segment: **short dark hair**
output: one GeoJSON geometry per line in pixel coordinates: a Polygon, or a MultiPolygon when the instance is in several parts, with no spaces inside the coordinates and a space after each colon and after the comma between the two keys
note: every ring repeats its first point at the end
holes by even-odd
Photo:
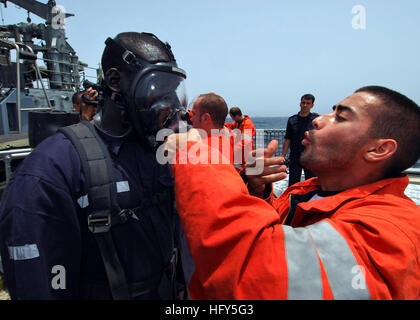
{"type": "Polygon", "coordinates": [[[219,128],[223,128],[228,112],[228,108],[226,103],[224,99],[218,95],[214,94],[204,94],[199,96],[198,101],[198,107],[200,114],[200,116],[205,113],[209,113],[212,119],[213,123],[219,127],[219,128]]]}
{"type": "MultiPolygon", "coordinates": [[[[174,60],[172,54],[164,43],[149,33],[125,32],[117,35],[114,40],[121,43],[126,49],[132,51],[137,56],[151,63],[164,62],[169,62],[174,60]]],[[[109,47],[105,47],[102,57],[101,63],[104,74],[111,68],[116,68],[119,70],[125,70],[126,64],[122,61],[121,57],[114,56],[109,47]]]]}
{"type": "Polygon", "coordinates": [[[241,109],[237,107],[234,107],[230,109],[229,114],[233,117],[237,116],[241,116],[243,115],[241,109]]]}
{"type": "Polygon", "coordinates": [[[381,104],[368,110],[373,120],[369,133],[372,138],[394,139],[398,144],[398,148],[395,155],[391,159],[390,163],[386,169],[385,175],[388,177],[398,176],[403,171],[411,167],[417,162],[420,157],[420,107],[414,102],[403,94],[387,88],[379,86],[367,86],[357,90],[355,93],[364,92],[374,94],[381,102],[381,104]]]}
{"type": "Polygon", "coordinates": [[[312,103],[316,102],[315,101],[315,96],[311,94],[306,94],[302,96],[301,101],[304,100],[312,100],[312,103]]]}

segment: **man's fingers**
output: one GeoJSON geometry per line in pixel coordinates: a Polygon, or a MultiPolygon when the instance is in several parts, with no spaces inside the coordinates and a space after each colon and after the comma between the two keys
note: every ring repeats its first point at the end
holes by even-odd
{"type": "Polygon", "coordinates": [[[273,158],[265,158],[264,161],[264,166],[275,166],[282,165],[284,162],[284,158],[282,157],[275,157],[273,158]]]}
{"type": "Polygon", "coordinates": [[[257,163],[261,163],[261,161],[264,161],[264,165],[279,165],[283,163],[285,158],[281,157],[272,157],[276,152],[278,146],[278,142],[276,140],[272,140],[266,149],[259,149],[252,151],[249,155],[247,159],[247,167],[255,167],[257,163]]]}
{"type": "Polygon", "coordinates": [[[278,141],[276,140],[274,140],[269,143],[269,144],[266,149],[262,148],[256,149],[249,153],[248,157],[252,156],[253,158],[264,155],[264,157],[271,157],[276,153],[278,146],[278,141]]]}
{"type": "Polygon", "coordinates": [[[262,177],[273,174],[282,173],[286,173],[287,171],[287,167],[285,166],[275,166],[271,167],[266,167],[261,175],[262,177]]]}
{"type": "Polygon", "coordinates": [[[263,165],[264,167],[271,166],[278,166],[283,164],[284,162],[284,158],[282,157],[268,158],[262,157],[260,157],[256,159],[251,163],[249,163],[245,166],[250,168],[254,168],[258,165],[263,165]]]}
{"type": "Polygon", "coordinates": [[[274,174],[267,176],[265,176],[262,178],[264,182],[264,184],[269,184],[277,182],[283,180],[287,178],[287,174],[285,173],[277,173],[279,174],[274,174]]]}
{"type": "Polygon", "coordinates": [[[279,143],[277,140],[272,140],[267,147],[265,154],[265,157],[270,158],[276,153],[279,143]]]}
{"type": "Polygon", "coordinates": [[[99,95],[97,91],[91,88],[88,88],[86,91],[87,94],[90,99],[95,98],[99,95]]]}

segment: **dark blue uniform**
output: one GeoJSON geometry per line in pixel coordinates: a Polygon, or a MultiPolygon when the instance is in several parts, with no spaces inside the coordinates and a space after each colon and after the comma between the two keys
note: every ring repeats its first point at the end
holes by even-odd
{"type": "Polygon", "coordinates": [[[290,186],[300,181],[302,170],[303,168],[305,175],[305,179],[309,179],[315,176],[314,174],[306,168],[302,167],[299,160],[302,152],[305,150],[302,144],[304,137],[305,132],[313,129],[312,121],[318,116],[318,114],[310,113],[310,115],[306,117],[302,117],[297,114],[289,118],[286,131],[285,139],[291,140],[290,149],[289,182],[289,186],[290,186]]]}
{"type": "MultiPolygon", "coordinates": [[[[86,185],[79,157],[71,142],[63,134],[59,133],[43,141],[22,164],[14,175],[3,195],[0,210],[0,247],[6,283],[13,299],[112,299],[103,263],[96,241],[87,226],[87,217],[90,213],[86,185]],[[64,269],[65,281],[61,279],[57,287],[57,276],[63,276],[64,269]]],[[[128,222],[111,228],[112,236],[128,283],[146,282],[159,276],[170,263],[174,243],[180,248],[182,265],[188,282],[193,271],[193,263],[188,251],[178,216],[174,206],[173,179],[168,165],[162,166],[157,163],[155,151],[142,145],[133,137],[123,140],[102,139],[108,147],[112,158],[114,173],[117,183],[117,202],[122,209],[130,209],[139,207],[142,201],[163,190],[170,188],[170,196],[163,202],[148,205],[137,215],[138,219],[131,218],[128,222]]],[[[143,299],[160,299],[157,288],[146,292],[136,298],[143,299]]],[[[180,289],[184,280],[178,264],[178,284],[180,289]]]]}

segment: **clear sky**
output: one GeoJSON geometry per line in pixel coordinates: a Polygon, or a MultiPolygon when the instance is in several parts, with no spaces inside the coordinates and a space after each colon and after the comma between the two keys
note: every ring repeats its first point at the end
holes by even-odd
{"type": "MultiPolygon", "coordinates": [[[[238,106],[247,114],[254,116],[290,116],[298,111],[301,96],[307,92],[316,95],[315,111],[322,114],[330,111],[332,106],[360,87],[367,85],[382,85],[401,92],[420,104],[420,0],[245,0],[158,0],[150,1],[128,0],[113,1],[85,0],[56,0],[67,12],[76,14],[66,20],[66,30],[69,44],[76,50],[81,60],[94,67],[99,64],[106,37],[126,31],[151,32],[171,44],[179,65],[188,72],[187,89],[190,99],[202,93],[213,91],[224,97],[229,107],[238,106]],[[365,21],[360,10],[352,12],[353,7],[358,5],[365,9],[365,21]]],[[[9,24],[26,21],[27,13],[9,2],[7,9],[3,9],[5,23],[9,24]]],[[[32,21],[38,24],[41,20],[32,15],[32,21]]]]}

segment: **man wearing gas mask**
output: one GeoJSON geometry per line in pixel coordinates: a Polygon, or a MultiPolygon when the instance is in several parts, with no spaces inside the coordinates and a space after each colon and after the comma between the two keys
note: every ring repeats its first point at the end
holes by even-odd
{"type": "Polygon", "coordinates": [[[102,59],[104,78],[98,112],[93,125],[87,122],[63,129],[39,145],[18,170],[4,193],[0,209],[0,249],[7,286],[13,299],[175,299],[184,297],[194,267],[174,205],[173,181],[169,165],[159,165],[156,160],[156,134],[162,127],[177,131],[178,122],[187,102],[184,89],[185,72],[178,68],[170,46],[149,33],[121,33],[114,39],[108,38],[102,59]]]}

